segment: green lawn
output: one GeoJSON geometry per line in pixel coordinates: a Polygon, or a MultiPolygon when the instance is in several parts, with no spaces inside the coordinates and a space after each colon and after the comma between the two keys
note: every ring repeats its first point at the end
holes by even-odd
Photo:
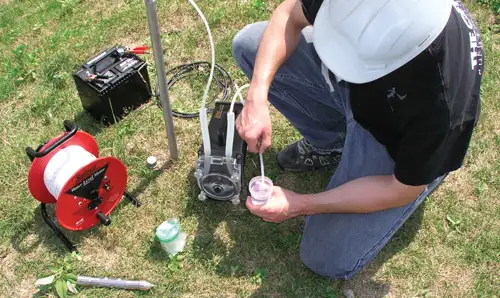
{"type": "MultiPolygon", "coordinates": [[[[314,275],[299,261],[298,248],[303,222],[300,218],[281,224],[268,224],[249,214],[244,205],[234,206],[230,203],[200,202],[196,199],[198,192],[191,177],[197,149],[201,139],[198,120],[174,119],[181,158],[160,172],[145,168],[146,157],[156,155],[162,165],[168,161],[168,148],[161,112],[153,102],[134,112],[117,125],[105,128],[83,112],[71,76],[81,63],[102,49],[118,44],[133,46],[150,44],[143,0],[86,1],[82,0],[0,0],[0,179],[0,297],[31,297],[36,291],[34,283],[37,278],[50,274],[48,267],[62,260],[67,251],[42,220],[37,202],[31,196],[27,187],[27,175],[30,163],[24,152],[25,146],[33,146],[60,133],[63,119],[72,119],[98,140],[101,155],[117,156],[128,166],[129,188],[144,204],[139,210],[124,200],[112,214],[113,225],[106,227],[98,227],[79,233],[67,233],[78,245],[84,260],[77,263],[78,274],[148,280],[157,286],[149,293],[103,289],[81,288],[80,297],[341,297],[343,289],[352,289],[357,297],[497,297],[500,292],[500,200],[500,52],[498,16],[487,8],[471,2],[467,3],[479,22],[486,53],[486,71],[482,88],[482,116],[463,168],[450,176],[444,185],[427,200],[401,229],[373,263],[351,281],[335,282],[314,275]],[[154,229],[168,217],[178,217],[189,236],[185,252],[171,261],[152,239],[154,229]]],[[[247,80],[236,67],[231,54],[231,39],[245,24],[267,19],[279,1],[241,0],[224,1],[206,0],[198,3],[211,23],[216,44],[217,60],[241,85],[247,80]]],[[[168,67],[208,58],[208,43],[203,25],[187,1],[159,1],[159,14],[168,67]]],[[[291,174],[282,172],[274,166],[274,153],[299,136],[283,118],[274,112],[274,145],[265,155],[268,174],[279,185],[301,192],[318,192],[329,180],[329,173],[291,174]]],[[[172,90],[173,106],[188,106],[202,94],[202,83],[180,84],[172,90]]],[[[258,157],[250,153],[247,158],[246,179],[258,174],[258,157]]],[[[145,58],[153,65],[153,56],[145,58]]]]}

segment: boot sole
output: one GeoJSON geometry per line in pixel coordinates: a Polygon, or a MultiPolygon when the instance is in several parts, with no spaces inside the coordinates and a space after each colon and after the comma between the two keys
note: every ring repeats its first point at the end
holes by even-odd
{"type": "Polygon", "coordinates": [[[326,169],[333,170],[333,172],[336,168],[336,166],[332,169],[328,168],[330,167],[325,167],[313,168],[315,167],[304,169],[290,169],[283,167],[280,163],[278,159],[278,154],[276,154],[276,163],[277,167],[284,171],[292,172],[296,173],[303,172],[314,172],[320,170],[326,169]]]}

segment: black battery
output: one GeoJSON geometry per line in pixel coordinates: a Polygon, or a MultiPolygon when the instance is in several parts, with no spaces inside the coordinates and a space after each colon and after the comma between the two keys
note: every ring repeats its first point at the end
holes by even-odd
{"type": "Polygon", "coordinates": [[[90,59],[73,75],[78,92],[83,108],[91,114],[96,119],[105,124],[112,124],[120,120],[129,112],[137,108],[151,99],[151,87],[147,67],[147,63],[134,54],[128,52],[126,47],[118,46],[102,52],[90,59]]]}

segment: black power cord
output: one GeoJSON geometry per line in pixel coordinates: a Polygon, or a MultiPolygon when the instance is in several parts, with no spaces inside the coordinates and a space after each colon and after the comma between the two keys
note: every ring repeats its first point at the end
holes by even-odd
{"type": "MultiPolygon", "coordinates": [[[[212,108],[209,108],[214,101],[218,99],[221,101],[229,101],[232,89],[233,81],[229,73],[220,66],[221,65],[215,64],[213,80],[217,85],[217,92],[214,97],[206,102],[208,112],[212,112],[212,108]],[[222,92],[222,96],[219,98],[222,92]]],[[[199,61],[191,63],[180,65],[171,69],[166,72],[167,82],[167,87],[169,90],[179,81],[189,76],[194,71],[210,73],[211,63],[204,61],[199,61]]],[[[199,116],[199,111],[187,112],[181,112],[173,109],[172,112],[173,116],[183,118],[195,118],[199,116]]],[[[160,98],[159,86],[157,81],[155,91],[155,95],[158,107],[162,108],[160,98]]]]}

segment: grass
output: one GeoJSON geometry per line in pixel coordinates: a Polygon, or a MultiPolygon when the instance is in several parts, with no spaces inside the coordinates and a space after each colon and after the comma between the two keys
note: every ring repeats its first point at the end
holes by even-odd
{"type": "MultiPolygon", "coordinates": [[[[1,0],[0,8],[0,112],[0,297],[31,297],[35,291],[34,280],[49,273],[48,266],[63,259],[66,251],[41,218],[38,205],[27,190],[27,174],[30,164],[23,151],[26,146],[33,146],[58,134],[64,119],[73,119],[84,129],[94,135],[100,146],[101,154],[119,157],[128,166],[129,182],[128,187],[145,205],[138,209],[123,201],[112,214],[113,225],[106,227],[96,227],[80,233],[68,233],[71,239],[79,244],[83,259],[78,265],[78,272],[87,275],[149,280],[157,285],[151,292],[143,293],[104,289],[83,289],[79,297],[340,297],[344,288],[353,289],[357,297],[498,297],[499,288],[500,170],[500,53],[498,18],[488,8],[471,2],[467,3],[480,24],[487,60],[482,89],[482,115],[463,168],[450,176],[446,183],[418,209],[371,265],[349,282],[335,282],[313,275],[299,260],[298,249],[304,219],[299,218],[279,225],[265,223],[250,214],[243,206],[212,202],[201,203],[196,200],[197,192],[191,176],[200,138],[197,120],[174,119],[181,159],[172,164],[168,163],[168,149],[161,112],[153,102],[133,112],[116,126],[104,127],[83,112],[70,75],[85,59],[102,49],[119,43],[131,46],[150,44],[143,0],[98,1],[94,0],[1,0]],[[154,229],[168,217],[178,217],[189,236],[186,252],[170,260],[152,239],[154,229]],[[157,156],[160,164],[170,164],[162,172],[145,169],[145,160],[150,155],[157,156]]],[[[195,12],[186,1],[158,1],[166,60],[170,66],[209,58],[205,31],[195,12]]],[[[217,47],[217,60],[241,84],[246,81],[231,57],[231,40],[238,30],[248,23],[267,19],[278,1],[222,1],[208,0],[199,2],[212,27],[217,47]]],[[[264,155],[269,174],[280,185],[301,192],[318,192],[328,183],[329,174],[324,172],[305,175],[283,173],[274,167],[274,153],[299,136],[281,116],[273,112],[274,132],[273,148],[264,155]]],[[[173,104],[183,109],[193,106],[192,98],[200,98],[202,90],[197,79],[194,85],[178,84],[172,91],[173,104]]],[[[258,174],[258,158],[251,153],[247,158],[246,179],[258,174]]],[[[154,58],[146,57],[152,66],[154,58]]]]}

